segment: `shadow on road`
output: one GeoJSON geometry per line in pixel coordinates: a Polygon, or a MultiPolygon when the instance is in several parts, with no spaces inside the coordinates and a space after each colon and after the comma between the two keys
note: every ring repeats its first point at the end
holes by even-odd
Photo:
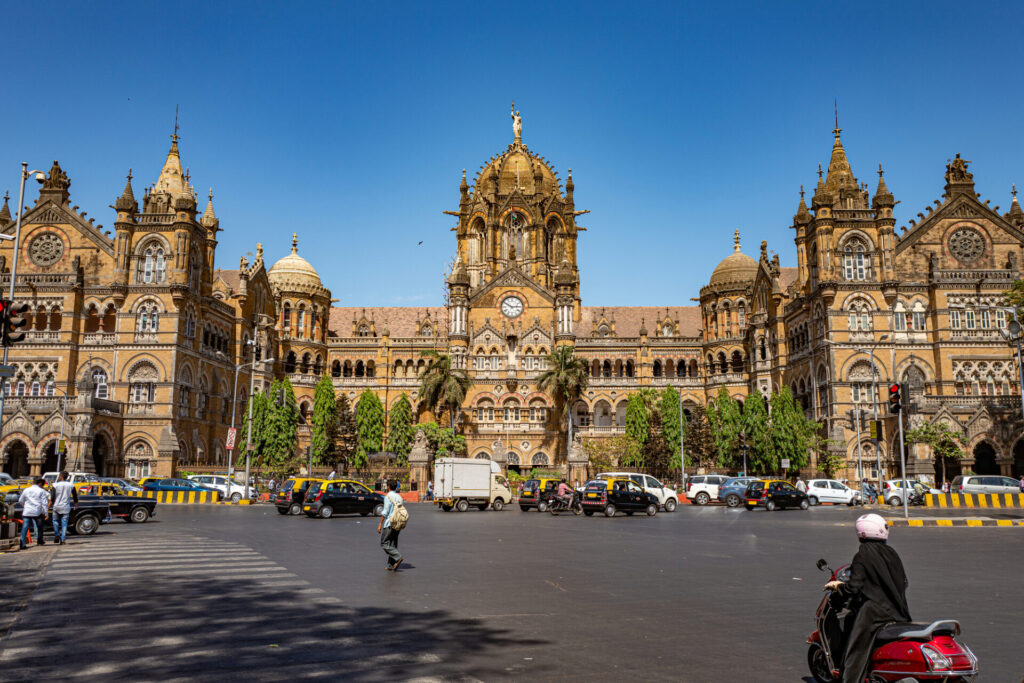
{"type": "Polygon", "coordinates": [[[339,677],[350,680],[387,681],[424,676],[492,678],[509,675],[502,662],[517,661],[508,650],[526,650],[547,642],[512,637],[509,631],[474,619],[457,618],[445,609],[421,612],[346,607],[334,599],[317,596],[316,589],[284,588],[265,584],[270,580],[177,578],[146,571],[136,571],[115,582],[119,569],[111,566],[110,574],[99,580],[47,576],[7,637],[0,642],[0,670],[4,681],[84,678],[99,680],[243,679],[266,680],[339,677]]]}

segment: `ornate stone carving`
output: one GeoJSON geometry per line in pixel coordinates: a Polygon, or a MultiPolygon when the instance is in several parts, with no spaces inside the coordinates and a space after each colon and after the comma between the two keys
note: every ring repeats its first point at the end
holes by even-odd
{"type": "Polygon", "coordinates": [[[954,230],[948,241],[950,252],[960,261],[964,263],[973,263],[983,256],[985,249],[985,239],[978,230],[972,227],[963,226],[954,230]]]}
{"type": "Polygon", "coordinates": [[[64,253],[64,244],[62,239],[57,234],[50,232],[46,232],[34,238],[29,245],[29,255],[33,263],[41,267],[48,267],[53,265],[58,262],[64,253]]]}
{"type": "Polygon", "coordinates": [[[961,158],[958,152],[955,157],[947,166],[946,179],[948,183],[969,183],[973,182],[973,174],[969,173],[966,166],[970,162],[961,158]]]}

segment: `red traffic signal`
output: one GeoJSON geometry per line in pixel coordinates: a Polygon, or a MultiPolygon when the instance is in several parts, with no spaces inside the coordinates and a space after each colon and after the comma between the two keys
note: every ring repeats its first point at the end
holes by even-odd
{"type": "Polygon", "coordinates": [[[25,336],[25,332],[21,330],[29,322],[25,316],[29,309],[29,304],[15,304],[8,300],[0,300],[0,344],[7,346],[22,341],[25,336]]]}
{"type": "Polygon", "coordinates": [[[892,384],[889,388],[889,399],[890,409],[892,413],[896,414],[901,411],[901,384],[892,384]]]}

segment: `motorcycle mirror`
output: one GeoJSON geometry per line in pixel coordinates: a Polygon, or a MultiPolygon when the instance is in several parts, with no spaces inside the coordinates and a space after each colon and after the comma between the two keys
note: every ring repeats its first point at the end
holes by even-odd
{"type": "Polygon", "coordinates": [[[819,559],[816,564],[817,569],[825,572],[828,568],[827,560],[823,559],[819,559]]]}

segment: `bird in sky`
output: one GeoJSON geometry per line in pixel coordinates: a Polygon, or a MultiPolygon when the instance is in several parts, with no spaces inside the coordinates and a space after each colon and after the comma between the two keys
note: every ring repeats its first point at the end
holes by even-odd
{"type": "Polygon", "coordinates": [[[419,241],[418,244],[418,245],[422,245],[423,243],[423,241],[419,241]]]}

